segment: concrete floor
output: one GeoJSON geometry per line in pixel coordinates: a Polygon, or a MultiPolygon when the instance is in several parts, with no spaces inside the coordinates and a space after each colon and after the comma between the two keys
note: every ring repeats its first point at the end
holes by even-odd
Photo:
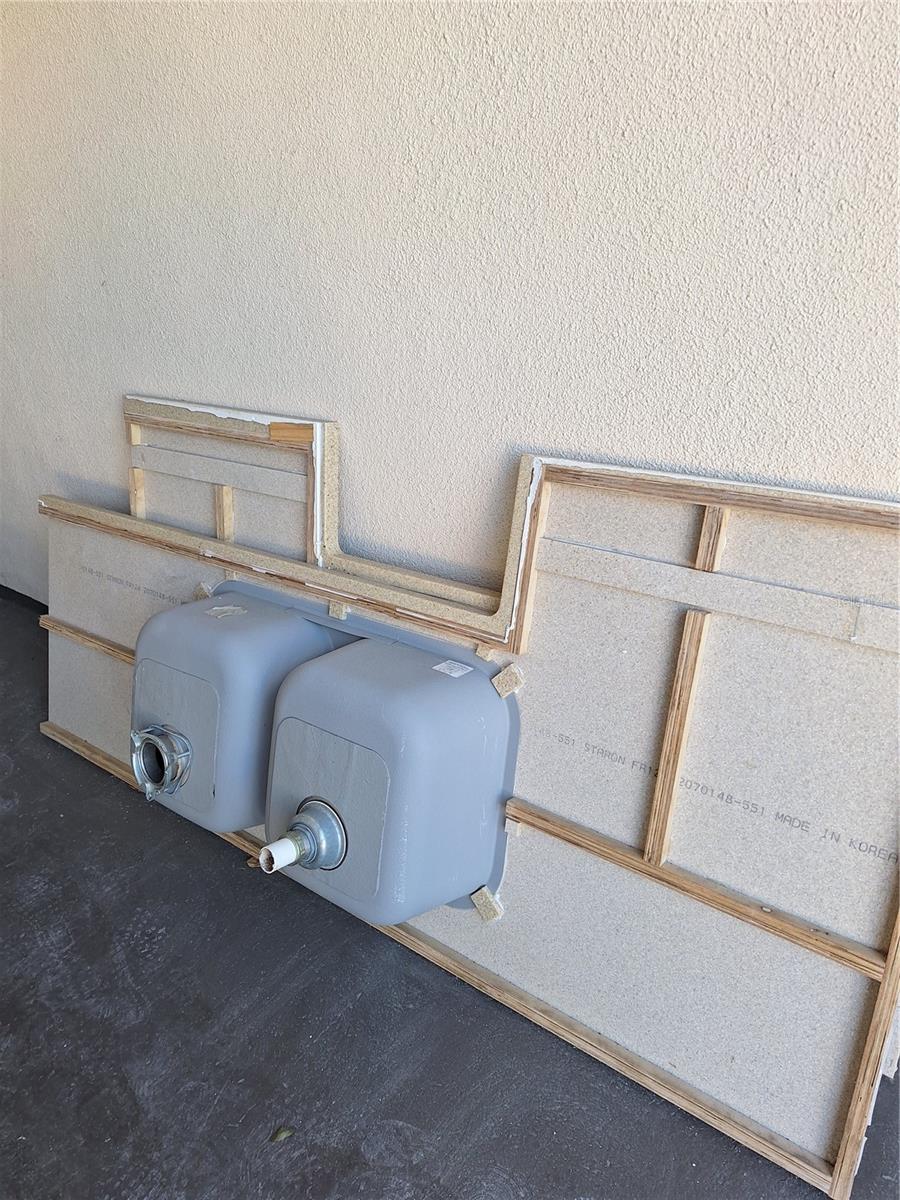
{"type": "MultiPolygon", "coordinates": [[[[266,880],[235,848],[137,796],[129,787],[37,734],[46,712],[46,648],[35,605],[0,589],[0,779],[2,912],[7,936],[0,997],[4,1034],[0,1191],[7,1200],[390,1200],[808,1200],[820,1193],[445,974],[287,879],[266,880]],[[274,1143],[270,1136],[283,1125],[294,1134],[274,1143]]],[[[897,1195],[897,1085],[883,1085],[853,1200],[893,1200],[897,1195]]]]}

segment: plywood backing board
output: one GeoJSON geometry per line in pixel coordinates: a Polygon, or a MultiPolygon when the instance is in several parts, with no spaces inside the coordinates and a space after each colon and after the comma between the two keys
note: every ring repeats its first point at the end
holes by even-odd
{"type": "Polygon", "coordinates": [[[864,978],[585,853],[531,830],[512,840],[501,896],[506,910],[503,920],[486,926],[466,912],[444,908],[412,921],[411,925],[648,1061],[826,1160],[835,1155],[866,1023],[874,998],[874,986],[864,978]]]}

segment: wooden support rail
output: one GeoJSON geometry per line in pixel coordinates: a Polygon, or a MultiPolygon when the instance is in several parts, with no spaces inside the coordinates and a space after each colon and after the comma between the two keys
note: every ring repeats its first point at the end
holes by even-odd
{"type": "Polygon", "coordinates": [[[812,519],[897,529],[900,524],[900,505],[894,503],[726,480],[646,471],[640,468],[615,467],[605,464],[588,464],[547,459],[543,477],[549,481],[649,496],[688,503],[735,508],[812,519]]]}
{"type": "Polygon", "coordinates": [[[694,565],[696,569],[711,572],[718,569],[725,546],[725,538],[730,509],[722,506],[711,505],[704,508],[698,547],[694,565]]]}
{"type": "Polygon", "coordinates": [[[834,1167],[833,1178],[829,1195],[835,1200],[848,1200],[864,1146],[866,1130],[870,1122],[878,1084],[882,1070],[886,1045],[896,1013],[900,988],[900,911],[897,912],[882,978],[868,1030],[834,1167]]]}
{"type": "Polygon", "coordinates": [[[671,865],[658,865],[646,860],[637,849],[602,835],[575,822],[515,798],[506,802],[507,817],[676,890],[720,911],[757,927],[878,981],[883,978],[886,957],[880,951],[820,928],[793,915],[761,903],[743,894],[671,865]]]}
{"type": "Polygon", "coordinates": [[[338,572],[236,544],[192,533],[177,527],[165,525],[97,507],[46,496],[39,501],[39,510],[43,515],[103,532],[225,568],[261,585],[276,584],[307,593],[312,599],[351,602],[356,606],[453,636],[501,646],[506,645],[500,617],[458,600],[449,600],[433,595],[338,572]]]}
{"type": "Polygon", "coordinates": [[[134,652],[129,648],[99,635],[95,635],[45,614],[40,617],[39,626],[49,632],[99,651],[120,661],[130,665],[134,663],[134,652]]]}
{"type": "Polygon", "coordinates": [[[664,864],[668,853],[681,762],[685,748],[694,699],[700,661],[709,623],[710,613],[690,609],[685,615],[682,638],[677,660],[664,733],[658,773],[652,802],[644,855],[647,861],[657,865],[664,864]]]}

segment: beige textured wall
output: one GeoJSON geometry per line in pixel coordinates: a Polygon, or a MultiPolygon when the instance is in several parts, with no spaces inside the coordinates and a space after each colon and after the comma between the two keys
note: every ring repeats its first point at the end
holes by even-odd
{"type": "Polygon", "coordinates": [[[494,579],[502,556],[516,455],[531,450],[885,495],[895,491],[893,4],[327,5],[4,4],[3,220],[5,301],[0,581],[41,598],[46,594],[46,531],[34,508],[41,490],[126,507],[121,395],[125,390],[340,420],[344,442],[344,536],[349,547],[479,580],[494,579]]]}

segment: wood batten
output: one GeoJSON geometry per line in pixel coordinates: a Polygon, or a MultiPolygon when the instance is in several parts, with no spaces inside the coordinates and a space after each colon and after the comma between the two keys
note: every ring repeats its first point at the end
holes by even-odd
{"type": "MultiPolygon", "coordinates": [[[[146,515],[146,502],[144,469],[130,465],[129,470],[129,510],[132,516],[143,519],[146,515]]],[[[129,444],[132,447],[140,445],[142,436],[140,426],[132,421],[126,421],[126,425],[129,444]]]]}
{"type": "Polygon", "coordinates": [[[495,615],[486,614],[471,606],[349,575],[223,541],[93,506],[79,504],[56,497],[44,496],[39,503],[39,512],[56,519],[80,525],[222,567],[260,584],[268,582],[305,592],[315,599],[334,599],[453,636],[504,645],[497,633],[500,623],[495,615]]]}
{"type": "Polygon", "coordinates": [[[695,694],[700,663],[710,617],[708,612],[690,610],[685,614],[682,638],[677,659],[663,738],[659,767],[652,802],[644,855],[646,860],[656,865],[664,864],[668,853],[681,763],[686,743],[695,694]]]}
{"type": "Polygon", "coordinates": [[[214,486],[215,526],[217,539],[233,543],[235,534],[234,515],[234,496],[233,487],[219,484],[214,486]]]}
{"type": "Polygon", "coordinates": [[[718,570],[725,545],[729,513],[729,509],[719,505],[709,505],[704,507],[696,557],[694,565],[696,569],[711,572],[718,570]]]}
{"type": "Polygon", "coordinates": [[[900,506],[892,503],[785,488],[700,477],[650,472],[637,468],[618,468],[600,464],[585,464],[546,460],[544,479],[574,486],[586,486],[696,504],[747,509],[771,514],[895,529],[900,528],[900,506]]]}
{"type": "Polygon", "coordinates": [[[134,661],[134,652],[129,648],[98,635],[93,634],[61,621],[48,614],[40,616],[39,623],[40,627],[55,635],[63,637],[105,654],[128,665],[132,665],[134,661]]]}
{"type": "Polygon", "coordinates": [[[606,837],[567,818],[559,816],[514,797],[506,805],[506,817],[595,855],[618,866],[642,875],[720,911],[861,973],[871,979],[881,981],[885,968],[885,956],[878,950],[819,928],[793,915],[771,907],[733,890],[671,865],[658,865],[649,861],[635,848],[606,837]]]}
{"type": "Polygon", "coordinates": [[[384,583],[388,581],[407,591],[455,602],[488,615],[497,612],[500,595],[498,591],[427,575],[413,569],[376,562],[341,552],[331,556],[329,563],[330,569],[347,575],[384,583]]]}
{"type": "Polygon", "coordinates": [[[46,721],[40,724],[39,729],[43,735],[72,751],[126,783],[136,790],[140,790],[129,765],[53,723],[46,721]]]}
{"type": "Polygon", "coordinates": [[[242,831],[236,832],[224,832],[217,835],[225,841],[239,849],[258,863],[258,853],[263,844],[251,835],[242,831]]]}
{"type": "Polygon", "coordinates": [[[848,1200],[850,1195],[864,1144],[866,1131],[870,1122],[890,1031],[897,1012],[898,992],[900,988],[900,911],[896,914],[882,979],[876,999],[849,1105],[840,1145],[835,1162],[833,1179],[829,1193],[833,1200],[848,1200]]]}
{"type": "Polygon", "coordinates": [[[288,446],[300,448],[308,448],[312,445],[314,437],[314,426],[310,423],[300,423],[280,421],[275,423],[270,421],[268,425],[268,435],[269,441],[288,446]]]}
{"type": "Polygon", "coordinates": [[[124,406],[126,421],[143,428],[157,428],[190,435],[215,437],[238,441],[268,444],[272,442],[300,448],[308,448],[313,442],[316,423],[312,421],[270,417],[251,413],[226,415],[224,411],[167,400],[158,400],[150,397],[126,396],[124,406]]]}

